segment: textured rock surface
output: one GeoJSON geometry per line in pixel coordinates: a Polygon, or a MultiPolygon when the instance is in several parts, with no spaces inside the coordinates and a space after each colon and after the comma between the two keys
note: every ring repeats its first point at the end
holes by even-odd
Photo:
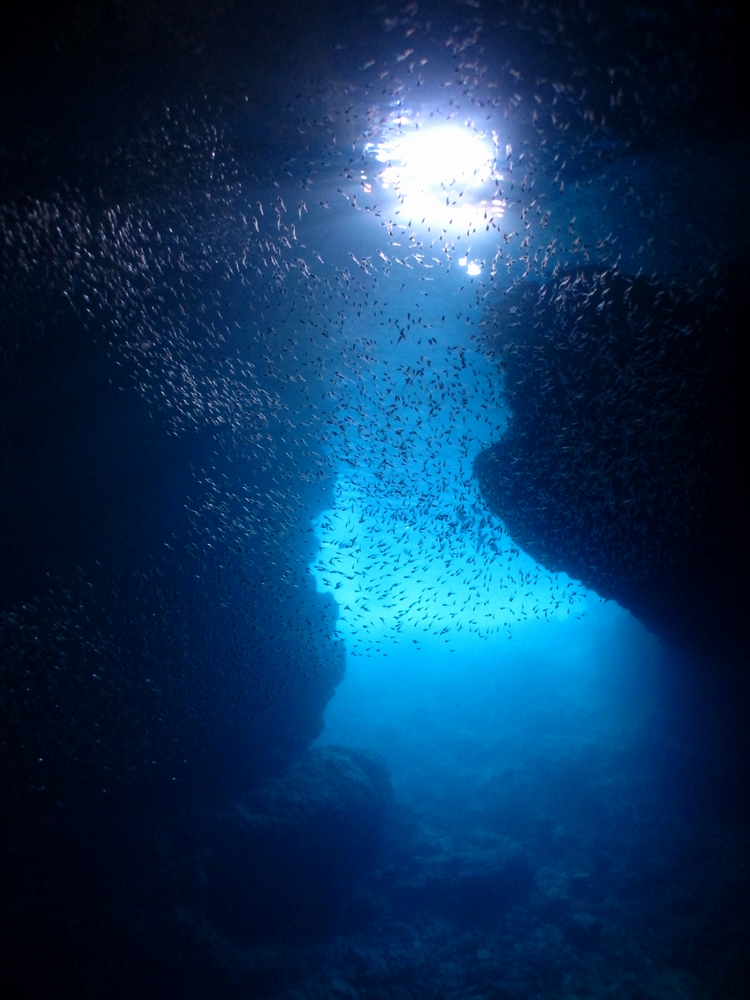
{"type": "Polygon", "coordinates": [[[486,500],[503,520],[514,541],[550,570],[565,572],[606,598],[615,599],[661,636],[731,662],[746,664],[750,625],[746,614],[748,541],[744,523],[748,488],[746,362],[741,342],[747,321],[743,269],[738,267],[723,274],[665,282],[594,269],[579,270],[543,284],[528,284],[504,297],[498,305],[489,339],[503,371],[512,418],[503,441],[480,455],[475,466],[486,500]]]}
{"type": "Polygon", "coordinates": [[[337,613],[331,597],[318,593],[306,567],[316,551],[309,520],[326,492],[314,449],[291,445],[274,459],[256,445],[250,386],[224,382],[217,407],[236,411],[240,429],[207,419],[176,429],[168,413],[155,410],[122,375],[122,367],[92,333],[60,319],[52,307],[45,315],[50,328],[23,341],[0,371],[0,523],[0,651],[5,673],[0,709],[8,749],[0,774],[19,788],[42,785],[62,801],[137,781],[234,783],[239,788],[286,765],[321,733],[323,708],[344,672],[344,651],[333,635],[337,613]],[[204,742],[210,727],[212,750],[204,742]]]}
{"type": "Polygon", "coordinates": [[[485,926],[493,923],[512,906],[526,901],[534,886],[533,866],[515,844],[502,842],[498,837],[498,842],[491,847],[455,850],[445,845],[425,845],[409,859],[409,866],[393,872],[390,891],[402,914],[440,914],[469,926],[485,926]]]}
{"type": "Polygon", "coordinates": [[[366,751],[340,747],[314,748],[279,776],[261,785],[250,797],[222,812],[217,829],[211,832],[211,859],[206,868],[209,888],[208,916],[246,929],[249,935],[317,932],[323,930],[344,898],[343,888],[371,864],[378,848],[382,824],[392,797],[388,770],[377,756],[366,751]]]}

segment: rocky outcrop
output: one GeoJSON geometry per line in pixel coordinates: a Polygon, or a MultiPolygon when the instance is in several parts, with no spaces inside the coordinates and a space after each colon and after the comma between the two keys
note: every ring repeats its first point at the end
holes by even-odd
{"type": "Polygon", "coordinates": [[[510,908],[526,901],[534,888],[534,871],[531,863],[518,846],[497,838],[498,842],[486,847],[471,845],[457,850],[440,843],[423,843],[408,860],[408,865],[395,866],[393,871],[384,873],[383,882],[387,885],[396,910],[405,920],[417,914],[439,914],[455,921],[462,926],[485,926],[493,924],[510,908]]]}
{"type": "Polygon", "coordinates": [[[323,709],[344,672],[344,651],[335,637],[336,606],[331,597],[317,592],[307,567],[317,551],[310,521],[328,495],[318,453],[305,442],[280,451],[256,427],[270,417],[254,404],[252,372],[246,367],[231,381],[214,370],[218,411],[235,413],[238,425],[207,419],[180,426],[138,391],[108,344],[48,304],[41,312],[46,324],[0,359],[0,649],[4,690],[0,712],[7,749],[0,778],[36,801],[39,787],[54,801],[113,792],[125,784],[191,788],[232,784],[237,789],[279,770],[305,750],[321,731],[323,709]]]}
{"type": "Polygon", "coordinates": [[[725,272],[669,282],[590,268],[564,274],[545,284],[528,284],[506,295],[494,310],[488,344],[501,366],[512,417],[504,439],[480,455],[474,466],[487,502],[502,519],[513,540],[550,571],[564,571],[604,597],[616,600],[662,637],[731,663],[746,665],[750,628],[746,611],[748,538],[744,522],[748,487],[746,365],[742,341],[747,325],[744,269],[736,267],[725,272]]]}
{"type": "Polygon", "coordinates": [[[347,886],[373,862],[377,852],[382,824],[391,802],[390,774],[381,759],[367,751],[342,747],[325,747],[311,750],[279,776],[264,783],[247,798],[223,810],[209,830],[210,859],[206,866],[206,912],[210,921],[232,937],[318,933],[326,929],[345,900],[347,886]]]}

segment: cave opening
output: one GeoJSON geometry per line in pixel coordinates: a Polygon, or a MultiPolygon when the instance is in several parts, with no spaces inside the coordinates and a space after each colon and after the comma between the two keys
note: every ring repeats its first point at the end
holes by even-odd
{"type": "Polygon", "coordinates": [[[152,5],[71,4],[56,17],[3,17],[0,176],[0,667],[0,903],[3,962],[26,996],[101,996],[518,1000],[573,996],[745,999],[747,980],[749,816],[747,549],[747,148],[738,28],[729,5],[624,5],[468,2],[387,3],[373,9],[329,3],[152,5]]]}

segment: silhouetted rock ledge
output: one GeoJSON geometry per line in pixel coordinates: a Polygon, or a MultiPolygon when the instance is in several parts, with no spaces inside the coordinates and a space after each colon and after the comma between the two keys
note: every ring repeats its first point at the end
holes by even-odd
{"type": "Polygon", "coordinates": [[[478,456],[474,466],[485,498],[504,523],[512,539],[551,572],[563,571],[606,598],[616,600],[659,636],[735,666],[747,667],[750,629],[747,607],[748,532],[747,363],[742,343],[747,329],[747,267],[738,266],[670,282],[591,268],[565,273],[549,282],[516,288],[495,302],[486,345],[500,362],[512,416],[504,439],[478,456]]]}
{"type": "Polygon", "coordinates": [[[527,901],[534,887],[534,872],[531,862],[515,845],[499,842],[491,847],[483,848],[472,846],[462,849],[446,850],[444,846],[429,853],[417,853],[409,858],[409,863],[394,873],[386,873],[385,881],[392,876],[391,894],[403,915],[440,914],[468,926],[491,926],[509,908],[527,901]]]}
{"type": "Polygon", "coordinates": [[[387,765],[373,752],[345,747],[324,747],[311,750],[280,775],[264,783],[245,800],[222,811],[211,842],[211,858],[206,869],[210,897],[207,908],[209,919],[220,927],[228,920],[231,927],[244,926],[249,936],[272,934],[306,934],[325,930],[341,903],[345,887],[370,866],[376,856],[382,824],[393,798],[387,765]]]}

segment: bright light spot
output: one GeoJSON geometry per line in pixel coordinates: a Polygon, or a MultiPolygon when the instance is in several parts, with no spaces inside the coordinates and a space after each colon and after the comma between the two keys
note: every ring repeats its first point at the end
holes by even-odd
{"type": "Polygon", "coordinates": [[[443,189],[458,184],[481,185],[493,175],[494,163],[493,151],[478,135],[449,126],[427,130],[416,131],[379,146],[375,158],[382,163],[388,163],[381,176],[384,182],[392,184],[402,193],[407,193],[414,189],[423,190],[439,187],[443,189]]]}
{"type": "Polygon", "coordinates": [[[395,137],[367,147],[378,163],[385,164],[378,176],[381,187],[396,192],[407,211],[434,224],[464,228],[503,216],[506,201],[496,195],[495,184],[503,178],[497,171],[495,144],[468,129],[449,125],[420,130],[404,119],[400,124],[403,128],[395,137]]]}
{"type": "Polygon", "coordinates": [[[481,264],[477,261],[470,261],[466,256],[459,258],[458,262],[461,267],[467,267],[467,273],[472,276],[476,276],[481,274],[482,268],[481,264]]]}

